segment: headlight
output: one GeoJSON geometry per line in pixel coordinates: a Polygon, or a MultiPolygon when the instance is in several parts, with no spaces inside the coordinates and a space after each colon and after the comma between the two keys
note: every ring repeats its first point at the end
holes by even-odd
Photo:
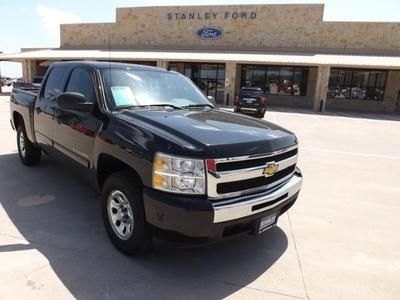
{"type": "Polygon", "coordinates": [[[205,174],[204,161],[199,159],[193,159],[169,155],[161,153],[156,153],[153,164],[153,188],[160,190],[176,193],[195,194],[205,194],[205,174]]]}

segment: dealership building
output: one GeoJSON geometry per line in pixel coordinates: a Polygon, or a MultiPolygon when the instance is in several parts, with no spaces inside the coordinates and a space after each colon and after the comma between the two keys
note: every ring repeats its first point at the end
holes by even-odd
{"type": "Polygon", "coordinates": [[[107,23],[65,24],[60,29],[60,47],[48,49],[22,49],[21,53],[1,55],[0,60],[23,62],[23,77],[28,81],[37,76],[43,76],[49,65],[54,61],[79,60],[94,60],[126,62],[158,66],[179,72],[191,78],[205,94],[215,97],[218,104],[233,105],[235,96],[242,86],[254,86],[263,88],[271,105],[291,106],[318,110],[358,110],[400,113],[400,23],[354,22],[330,22],[323,20],[324,5],[237,5],[219,6],[178,6],[117,8],[115,22],[107,23]]]}

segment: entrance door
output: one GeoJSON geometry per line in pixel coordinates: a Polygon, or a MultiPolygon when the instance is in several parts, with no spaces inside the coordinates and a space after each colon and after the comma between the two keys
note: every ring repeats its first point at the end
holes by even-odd
{"type": "Polygon", "coordinates": [[[218,104],[223,104],[224,102],[225,73],[225,64],[193,64],[185,63],[185,75],[192,79],[192,80],[202,91],[206,96],[213,96],[218,104]]]}

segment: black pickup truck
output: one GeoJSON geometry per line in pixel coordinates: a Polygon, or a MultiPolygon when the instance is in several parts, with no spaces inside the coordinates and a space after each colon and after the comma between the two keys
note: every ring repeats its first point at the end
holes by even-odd
{"type": "Polygon", "coordinates": [[[298,149],[296,135],[276,125],[216,108],[189,79],[178,73],[159,68],[127,64],[95,62],[62,62],[51,64],[38,94],[15,89],[10,100],[11,125],[17,132],[17,146],[22,163],[35,166],[40,160],[42,152],[64,158],[95,174],[102,200],[102,215],[107,233],[116,247],[127,255],[142,252],[150,247],[153,236],[186,238],[198,241],[205,241],[244,232],[259,234],[276,224],[279,216],[291,207],[297,199],[302,183],[302,175],[297,166],[298,149]]]}

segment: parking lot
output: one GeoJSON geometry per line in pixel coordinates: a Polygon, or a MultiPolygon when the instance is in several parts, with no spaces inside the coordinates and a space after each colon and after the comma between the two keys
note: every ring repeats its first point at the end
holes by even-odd
{"type": "Polygon", "coordinates": [[[241,299],[400,299],[400,116],[347,113],[316,114],[305,111],[289,111],[275,108],[267,112],[265,119],[286,127],[297,134],[300,144],[299,164],[304,174],[304,185],[299,198],[293,208],[279,219],[278,226],[257,237],[242,235],[214,244],[196,247],[157,241],[154,252],[142,257],[126,257],[113,248],[107,237],[101,221],[98,195],[81,177],[46,156],[37,167],[27,168],[20,163],[16,149],[15,135],[9,124],[9,89],[3,88],[0,105],[0,299],[33,299],[37,298],[60,299],[134,299],[150,298],[157,299],[218,299],[227,297],[241,299]]]}

